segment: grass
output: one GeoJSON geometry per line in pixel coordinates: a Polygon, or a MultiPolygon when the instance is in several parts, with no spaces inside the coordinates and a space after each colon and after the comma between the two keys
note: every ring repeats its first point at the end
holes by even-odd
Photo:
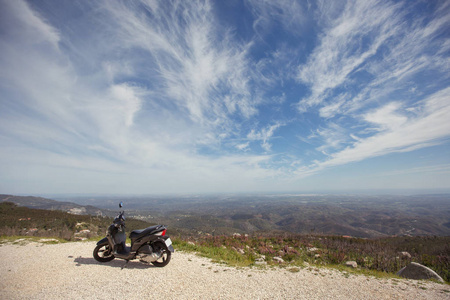
{"type": "Polygon", "coordinates": [[[213,237],[209,236],[193,239],[173,238],[175,249],[191,252],[195,252],[216,262],[225,263],[231,266],[241,267],[250,266],[262,266],[255,263],[257,259],[263,256],[268,267],[281,266],[292,272],[304,267],[305,263],[313,268],[322,267],[336,269],[343,272],[346,278],[355,273],[373,277],[386,279],[399,278],[396,273],[400,268],[414,261],[424,264],[436,271],[448,282],[449,278],[448,268],[449,264],[449,258],[448,245],[449,237],[430,237],[375,239],[371,240],[361,239],[351,239],[334,236],[300,236],[270,237],[256,236],[252,237],[244,236],[239,237],[227,236],[213,237]],[[344,265],[347,260],[356,260],[359,266],[355,269],[344,265]],[[411,253],[412,258],[405,258],[399,257],[399,252],[407,250],[411,253]],[[282,257],[285,262],[280,264],[272,259],[276,256],[282,257]],[[421,252],[413,250],[420,248],[421,252]]]}
{"type": "Polygon", "coordinates": [[[177,250],[190,252],[194,252],[204,257],[209,258],[214,262],[219,263],[224,263],[228,265],[238,267],[242,267],[249,266],[254,264],[254,260],[252,256],[244,255],[240,254],[234,250],[226,248],[221,247],[207,246],[202,246],[193,244],[182,240],[177,238],[173,238],[173,245],[177,250]]]}

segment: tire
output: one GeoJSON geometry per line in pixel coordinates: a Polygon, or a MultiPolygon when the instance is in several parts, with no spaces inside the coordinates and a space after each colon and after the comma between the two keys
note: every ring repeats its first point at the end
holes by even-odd
{"type": "Polygon", "coordinates": [[[157,260],[151,263],[156,267],[163,267],[167,265],[170,261],[171,257],[171,252],[170,252],[165,244],[165,243],[159,241],[152,244],[153,250],[153,252],[159,252],[161,253],[161,257],[157,260]]]}
{"type": "Polygon", "coordinates": [[[113,254],[112,253],[112,248],[111,250],[108,243],[102,243],[104,244],[97,245],[94,250],[93,253],[94,258],[99,262],[103,262],[102,263],[111,261],[112,260],[115,258],[113,254]]]}

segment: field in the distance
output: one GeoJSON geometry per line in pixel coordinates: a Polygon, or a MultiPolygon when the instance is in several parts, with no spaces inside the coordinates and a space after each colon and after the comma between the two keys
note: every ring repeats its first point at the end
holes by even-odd
{"type": "Polygon", "coordinates": [[[379,196],[351,195],[275,195],[233,195],[166,197],[149,196],[133,197],[72,197],[59,199],[85,205],[90,205],[115,211],[120,200],[124,202],[127,215],[154,223],[162,223],[183,230],[188,234],[200,232],[218,235],[223,234],[269,232],[282,231],[291,233],[347,235],[364,238],[390,236],[420,236],[425,235],[450,236],[450,194],[434,195],[400,196],[390,195],[379,196]]]}

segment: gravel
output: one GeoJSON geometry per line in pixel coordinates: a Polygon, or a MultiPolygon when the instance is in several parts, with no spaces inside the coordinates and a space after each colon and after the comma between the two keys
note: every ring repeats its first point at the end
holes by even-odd
{"type": "Polygon", "coordinates": [[[450,299],[449,285],[426,281],[417,281],[402,279],[381,279],[359,275],[352,275],[334,270],[313,267],[289,270],[289,268],[235,268],[213,263],[209,260],[189,253],[175,252],[170,263],[164,269],[145,265],[137,261],[130,261],[123,270],[124,261],[116,260],[102,264],[95,261],[91,255],[96,242],[76,242],[50,245],[37,243],[29,243],[25,245],[3,244],[0,248],[0,299],[148,299],[153,296],[162,299],[344,299],[450,299]]]}

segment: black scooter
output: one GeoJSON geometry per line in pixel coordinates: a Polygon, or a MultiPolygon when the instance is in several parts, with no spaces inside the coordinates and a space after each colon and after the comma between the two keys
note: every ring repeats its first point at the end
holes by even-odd
{"type": "MultiPolygon", "coordinates": [[[[108,262],[116,258],[125,259],[127,264],[129,260],[138,259],[142,262],[148,264],[150,263],[157,267],[164,267],[170,262],[171,254],[174,250],[170,237],[165,235],[167,230],[166,226],[160,225],[153,226],[140,230],[135,230],[130,233],[131,247],[126,246],[125,222],[124,211],[122,211],[115,218],[113,222],[109,227],[107,231],[106,237],[99,241],[93,252],[94,258],[100,262],[108,262]]],[[[122,202],[119,205],[120,208],[124,207],[122,202]]]]}

